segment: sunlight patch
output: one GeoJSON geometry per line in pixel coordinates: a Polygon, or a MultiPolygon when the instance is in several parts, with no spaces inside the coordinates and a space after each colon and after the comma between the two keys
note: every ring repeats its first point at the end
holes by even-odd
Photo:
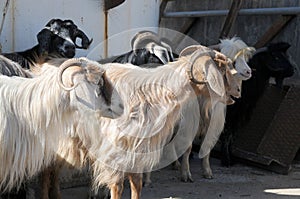
{"type": "Polygon", "coordinates": [[[267,189],[263,191],[267,193],[272,193],[278,195],[285,195],[296,196],[300,196],[300,188],[287,188],[283,189],[267,189]]]}

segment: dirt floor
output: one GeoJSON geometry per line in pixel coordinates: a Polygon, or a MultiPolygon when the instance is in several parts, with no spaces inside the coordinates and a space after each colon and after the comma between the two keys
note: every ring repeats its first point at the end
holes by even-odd
{"type": "MultiPolygon", "coordinates": [[[[238,198],[249,199],[264,199],[289,198],[293,199],[300,198],[300,162],[295,163],[289,175],[283,175],[242,164],[236,164],[230,168],[220,167],[220,160],[213,158],[211,160],[211,165],[214,175],[214,179],[204,179],[201,174],[201,161],[198,159],[191,159],[191,171],[193,175],[194,183],[184,183],[180,181],[179,175],[179,171],[173,170],[170,166],[161,170],[153,172],[152,177],[152,185],[149,187],[144,187],[142,191],[142,199],[215,199],[219,198],[226,199],[234,199],[238,198]]],[[[76,187],[76,188],[63,189],[63,199],[84,199],[88,198],[88,187],[76,187]]],[[[123,197],[125,199],[131,198],[128,181],[125,185],[125,189],[123,197]]]]}

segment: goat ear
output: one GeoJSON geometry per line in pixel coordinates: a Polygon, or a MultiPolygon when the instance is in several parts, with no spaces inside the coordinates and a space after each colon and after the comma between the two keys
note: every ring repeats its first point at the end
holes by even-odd
{"type": "Polygon", "coordinates": [[[212,59],[211,61],[210,59],[209,64],[206,64],[205,69],[206,78],[210,87],[216,94],[220,96],[224,96],[225,94],[225,87],[223,77],[221,73],[219,72],[217,68],[218,66],[217,67],[212,59]]]}
{"type": "Polygon", "coordinates": [[[170,59],[167,49],[163,47],[156,45],[151,45],[150,52],[151,53],[155,55],[155,56],[159,58],[159,59],[163,64],[167,64],[170,59]]]}
{"type": "Polygon", "coordinates": [[[51,31],[45,28],[46,29],[41,30],[37,35],[37,39],[40,47],[39,49],[39,53],[42,54],[48,54],[50,50],[51,39],[53,34],[51,31]]]}
{"type": "Polygon", "coordinates": [[[100,88],[100,90],[96,91],[95,92],[96,96],[99,97],[101,95],[103,97],[107,104],[110,104],[111,102],[112,94],[113,90],[113,86],[111,84],[108,80],[104,72],[101,76],[100,80],[99,78],[99,82],[98,84],[100,88]]]}

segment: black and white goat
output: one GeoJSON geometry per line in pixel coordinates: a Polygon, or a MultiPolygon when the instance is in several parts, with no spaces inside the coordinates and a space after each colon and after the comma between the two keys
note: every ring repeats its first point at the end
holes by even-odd
{"type": "Polygon", "coordinates": [[[118,63],[130,63],[139,66],[148,68],[149,67],[154,67],[160,65],[165,64],[171,61],[174,61],[174,57],[171,46],[168,43],[165,38],[162,38],[157,34],[151,31],[140,31],[132,38],[131,43],[132,50],[128,52],[121,55],[106,59],[100,60],[99,63],[107,63],[111,62],[118,63]]]}
{"type": "Polygon", "coordinates": [[[291,63],[288,56],[287,51],[290,46],[289,43],[281,42],[272,44],[257,50],[253,57],[249,61],[248,63],[252,70],[252,76],[248,81],[243,82],[242,87],[242,94],[240,99],[236,99],[235,104],[227,107],[226,121],[224,131],[221,135],[221,143],[222,163],[224,166],[228,166],[232,164],[232,157],[231,153],[232,145],[233,140],[236,134],[243,125],[251,118],[251,114],[258,100],[263,94],[266,87],[269,83],[270,78],[273,77],[275,78],[276,86],[280,88],[282,87],[284,78],[292,76],[294,73],[294,67],[291,63]]]}
{"type": "Polygon", "coordinates": [[[74,57],[76,48],[87,49],[92,41],[87,37],[85,33],[76,26],[72,20],[51,19],[46,25],[37,35],[38,44],[30,49],[24,51],[8,53],[3,53],[4,56],[14,61],[19,63],[23,68],[29,69],[32,64],[39,62],[44,61],[50,56],[70,58],[74,57]],[[76,39],[81,38],[81,46],[76,44],[76,39]]]}

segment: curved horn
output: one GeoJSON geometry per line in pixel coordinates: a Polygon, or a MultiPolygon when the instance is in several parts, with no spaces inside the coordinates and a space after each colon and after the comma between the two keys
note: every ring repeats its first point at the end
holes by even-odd
{"type": "Polygon", "coordinates": [[[73,41],[75,44],[76,48],[81,49],[88,49],[88,48],[92,42],[93,40],[94,39],[89,40],[89,39],[85,33],[79,29],[77,29],[74,31],[74,35],[72,37],[73,41]],[[81,40],[81,46],[78,46],[76,43],[76,39],[78,36],[81,40]]]}
{"type": "Polygon", "coordinates": [[[132,50],[135,52],[137,50],[145,47],[145,43],[148,41],[151,41],[160,44],[161,42],[161,41],[158,35],[155,33],[151,31],[142,31],[140,32],[139,32],[132,38],[131,43],[132,50]]]}
{"type": "Polygon", "coordinates": [[[189,46],[185,48],[180,52],[179,57],[190,55],[194,53],[194,52],[200,48],[200,46],[198,45],[192,45],[190,46],[189,46]]]}
{"type": "MultiPolygon", "coordinates": [[[[207,56],[207,55],[211,57],[215,56],[214,52],[211,50],[207,51],[199,50],[198,49],[202,47],[198,45],[194,45],[186,48],[188,54],[182,55],[183,56],[189,55],[191,54],[190,60],[191,66],[190,70],[187,70],[187,73],[191,81],[196,84],[206,84],[208,82],[205,76],[203,80],[197,80],[195,77],[193,72],[195,63],[197,60],[199,58],[203,56],[207,56]],[[195,50],[192,52],[188,51],[190,50],[195,50]]],[[[183,52],[185,50],[184,48],[183,52]]]]}
{"type": "Polygon", "coordinates": [[[172,43],[168,40],[164,38],[162,38],[161,41],[161,45],[165,47],[167,49],[168,53],[170,56],[170,61],[174,61],[174,57],[173,52],[171,45],[168,45],[172,43]]]}
{"type": "Polygon", "coordinates": [[[263,48],[256,49],[256,50],[253,55],[263,52],[266,52],[268,49],[268,47],[261,47],[263,48]]]}
{"type": "Polygon", "coordinates": [[[64,90],[69,91],[75,88],[78,85],[75,85],[71,87],[67,87],[63,84],[62,77],[64,71],[68,68],[75,65],[80,66],[85,66],[87,61],[85,60],[87,59],[79,58],[72,58],[74,59],[69,59],[62,63],[59,67],[58,75],[57,76],[59,85],[60,85],[64,90]]]}

